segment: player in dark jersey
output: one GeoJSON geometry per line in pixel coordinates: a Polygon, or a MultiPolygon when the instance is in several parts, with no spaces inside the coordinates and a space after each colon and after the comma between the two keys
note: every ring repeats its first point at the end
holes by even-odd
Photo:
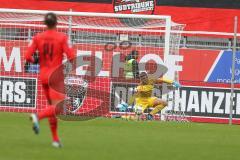
{"type": "Polygon", "coordinates": [[[36,134],[40,133],[39,132],[39,126],[38,122],[44,118],[48,118],[49,123],[52,134],[52,141],[53,139],[52,145],[58,148],[62,146],[58,136],[57,129],[57,120],[56,116],[61,110],[63,106],[61,102],[63,101],[65,97],[64,92],[60,93],[56,89],[64,91],[64,79],[63,70],[59,71],[57,78],[50,81],[50,77],[53,72],[62,64],[63,58],[65,53],[68,59],[73,59],[75,56],[72,48],[68,44],[68,37],[63,33],[56,31],[57,21],[57,16],[53,13],[47,13],[44,18],[44,22],[47,27],[46,31],[45,31],[34,36],[32,42],[30,43],[25,56],[26,61],[33,63],[37,60],[33,58],[33,54],[37,51],[39,52],[40,75],[40,79],[42,83],[42,86],[48,101],[48,106],[42,110],[37,114],[31,114],[31,119],[33,123],[33,129],[36,134]]]}

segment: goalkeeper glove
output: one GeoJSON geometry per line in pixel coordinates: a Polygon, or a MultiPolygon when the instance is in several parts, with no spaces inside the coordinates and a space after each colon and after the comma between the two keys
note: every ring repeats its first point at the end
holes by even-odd
{"type": "Polygon", "coordinates": [[[118,107],[120,112],[125,112],[127,110],[128,106],[128,104],[126,103],[121,103],[121,105],[120,103],[118,107]]]}
{"type": "Polygon", "coordinates": [[[174,81],[173,84],[174,87],[177,88],[181,88],[181,84],[178,82],[174,81]]]}

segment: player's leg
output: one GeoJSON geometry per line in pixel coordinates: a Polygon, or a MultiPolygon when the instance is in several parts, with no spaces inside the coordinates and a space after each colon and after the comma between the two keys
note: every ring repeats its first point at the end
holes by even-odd
{"type": "Polygon", "coordinates": [[[53,86],[49,86],[48,84],[43,84],[42,86],[45,94],[48,101],[48,106],[39,112],[37,115],[39,121],[45,118],[51,117],[56,115],[60,113],[63,107],[63,105],[62,101],[63,101],[65,97],[66,96],[62,93],[55,90],[59,88],[64,88],[64,86],[63,82],[59,82],[57,85],[57,87],[53,86]]]}
{"type": "Polygon", "coordinates": [[[167,102],[161,99],[155,99],[153,103],[153,107],[154,109],[149,113],[153,115],[154,115],[160,111],[167,106],[167,102]]]}
{"type": "Polygon", "coordinates": [[[55,141],[59,141],[58,132],[57,134],[58,121],[56,117],[54,116],[50,117],[49,116],[48,120],[50,127],[52,135],[52,140],[55,141]]]}
{"type": "Polygon", "coordinates": [[[53,102],[56,100],[53,100],[53,94],[51,93],[52,91],[50,87],[48,86],[50,85],[44,84],[42,86],[47,100],[48,102],[48,106],[42,110],[40,111],[39,112],[37,115],[39,121],[45,118],[52,117],[50,116],[55,116],[56,109],[55,105],[57,102],[53,102]],[[54,104],[52,103],[56,103],[54,104]]]}
{"type": "Polygon", "coordinates": [[[56,116],[50,116],[52,117],[48,117],[48,121],[49,123],[50,129],[52,136],[52,145],[57,148],[61,148],[62,146],[62,142],[61,144],[60,139],[58,135],[58,121],[56,116]]]}
{"type": "Polygon", "coordinates": [[[144,98],[143,97],[140,97],[136,98],[136,104],[134,108],[135,108],[135,113],[137,117],[137,119],[141,119],[140,118],[145,111],[147,108],[148,110],[149,104],[149,99],[148,97],[144,98]]]}
{"type": "MultiPolygon", "coordinates": [[[[56,115],[57,115],[62,111],[63,107],[64,94],[58,92],[52,89],[47,85],[43,85],[43,88],[45,92],[46,97],[48,101],[48,106],[42,110],[36,115],[36,114],[31,115],[31,117],[34,116],[37,122],[45,118],[48,118],[48,120],[50,128],[52,135],[53,142],[52,145],[59,148],[62,146],[59,139],[57,130],[58,126],[56,115]]],[[[37,124],[38,128],[34,127],[34,132],[37,133],[39,132],[39,124],[38,126],[37,124]]]]}
{"type": "MultiPolygon", "coordinates": [[[[35,134],[38,134],[40,129],[39,126],[39,121],[44,118],[48,116],[50,114],[52,114],[53,110],[53,109],[48,107],[46,108],[45,108],[39,112],[37,113],[39,114],[34,113],[30,115],[30,119],[32,122],[33,127],[32,125],[32,127],[35,134]]],[[[50,104],[51,103],[49,93],[49,86],[46,84],[42,84],[42,87],[45,94],[47,101],[48,99],[48,104],[50,104]]]]}
{"type": "Polygon", "coordinates": [[[152,97],[149,99],[149,103],[150,105],[148,106],[155,108],[147,115],[147,119],[152,120],[154,115],[158,113],[160,111],[167,106],[167,102],[161,99],[159,99],[156,97],[152,97]]]}
{"type": "MultiPolygon", "coordinates": [[[[141,104],[142,108],[142,113],[143,113],[151,107],[153,106],[153,102],[152,97],[148,97],[143,99],[145,100],[143,102],[145,103],[140,102],[143,104],[141,104]]],[[[147,115],[146,119],[148,120],[152,120],[153,118],[153,116],[149,115],[151,116],[147,115]]]]}
{"type": "Polygon", "coordinates": [[[52,145],[57,148],[61,148],[62,146],[62,145],[59,138],[58,133],[58,121],[56,116],[62,112],[63,111],[64,103],[64,96],[63,94],[56,91],[52,89],[51,88],[49,92],[50,96],[50,102],[49,109],[47,109],[49,112],[45,114],[45,116],[48,115],[48,120],[52,136],[52,145]]]}
{"type": "Polygon", "coordinates": [[[59,92],[59,90],[63,90],[64,86],[64,84],[60,82],[61,83],[56,83],[54,84],[58,86],[51,86],[54,87],[49,89],[50,104],[52,104],[48,107],[51,107],[53,110],[50,109],[49,112],[50,111],[51,114],[49,115],[48,120],[50,128],[52,135],[52,145],[57,148],[61,148],[62,146],[62,145],[59,138],[58,133],[58,121],[56,116],[63,112],[64,102],[65,96],[63,93],[59,92]],[[51,112],[51,111],[54,112],[52,113],[51,112]],[[58,91],[55,90],[57,89],[58,91]]]}
{"type": "MultiPolygon", "coordinates": [[[[56,117],[56,115],[60,113],[63,107],[63,103],[62,99],[57,100],[53,99],[50,99],[49,101],[50,105],[48,105],[48,107],[39,113],[37,117],[39,117],[38,120],[38,121],[44,118],[48,118],[48,120],[52,136],[52,145],[57,148],[61,148],[62,147],[62,143],[60,141],[58,134],[58,121],[56,117]]],[[[39,131],[39,126],[38,129],[36,129],[33,131],[38,133],[39,131]]]]}
{"type": "Polygon", "coordinates": [[[35,134],[39,134],[39,129],[40,131],[39,126],[39,122],[37,114],[31,114],[30,116],[30,120],[32,123],[32,128],[35,134]]]}

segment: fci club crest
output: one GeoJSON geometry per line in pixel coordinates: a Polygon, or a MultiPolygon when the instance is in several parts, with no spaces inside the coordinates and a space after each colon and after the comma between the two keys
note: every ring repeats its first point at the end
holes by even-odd
{"type": "Polygon", "coordinates": [[[113,4],[115,14],[116,13],[120,13],[135,14],[153,14],[155,6],[155,0],[114,0],[114,4],[113,4]]]}
{"type": "Polygon", "coordinates": [[[64,83],[65,85],[66,96],[65,101],[65,108],[68,112],[72,112],[73,113],[79,110],[81,107],[83,103],[86,96],[88,84],[88,82],[80,77],[72,76],[68,77],[65,77],[64,83]]]}

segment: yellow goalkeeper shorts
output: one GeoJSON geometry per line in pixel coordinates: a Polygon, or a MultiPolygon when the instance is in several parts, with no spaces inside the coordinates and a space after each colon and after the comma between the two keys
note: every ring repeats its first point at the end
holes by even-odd
{"type": "Polygon", "coordinates": [[[154,103],[157,98],[158,97],[149,97],[145,98],[143,97],[140,97],[136,98],[136,104],[137,106],[141,106],[143,111],[146,109],[154,106],[154,103]]]}

